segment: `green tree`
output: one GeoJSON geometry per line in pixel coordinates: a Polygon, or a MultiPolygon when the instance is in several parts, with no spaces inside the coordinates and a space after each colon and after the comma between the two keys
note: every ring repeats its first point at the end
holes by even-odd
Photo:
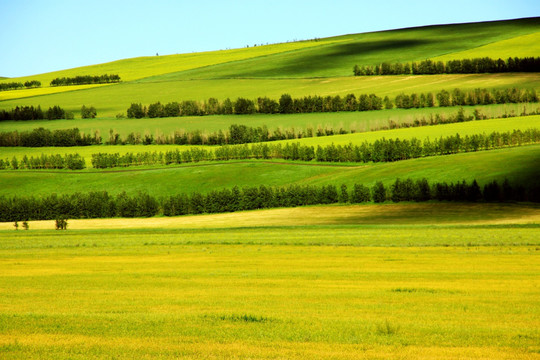
{"type": "Polygon", "coordinates": [[[95,108],[93,106],[87,107],[84,104],[81,109],[81,118],[85,119],[90,118],[94,118],[97,116],[97,112],[95,108]]]}
{"type": "Polygon", "coordinates": [[[372,197],[374,202],[377,203],[381,203],[385,201],[386,201],[386,190],[383,183],[381,181],[377,181],[373,187],[372,190],[372,197]]]}
{"type": "Polygon", "coordinates": [[[393,103],[388,96],[385,96],[384,100],[383,101],[385,110],[386,109],[392,109],[394,105],[393,104],[393,103]]]}
{"type": "Polygon", "coordinates": [[[293,113],[294,108],[293,107],[293,102],[292,97],[288,94],[282,94],[279,101],[279,109],[280,113],[293,113]]]}
{"type": "Polygon", "coordinates": [[[128,109],[127,110],[127,117],[130,118],[141,118],[145,117],[146,113],[145,108],[140,104],[132,103],[128,109]]]}
{"type": "Polygon", "coordinates": [[[340,192],[338,198],[338,202],[341,203],[345,203],[349,202],[349,196],[346,184],[342,184],[340,190],[340,192]]]}

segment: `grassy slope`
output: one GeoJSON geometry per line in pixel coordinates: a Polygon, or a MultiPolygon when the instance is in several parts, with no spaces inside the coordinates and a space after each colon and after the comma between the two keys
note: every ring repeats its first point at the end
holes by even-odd
{"type": "Polygon", "coordinates": [[[481,185],[496,178],[501,181],[507,178],[515,183],[528,183],[537,181],[539,174],[540,145],[417,159],[397,162],[354,166],[295,163],[288,162],[238,161],[205,164],[185,165],[174,167],[143,169],[132,168],[128,170],[71,172],[63,171],[52,172],[40,171],[0,171],[0,195],[42,195],[105,190],[114,194],[124,191],[133,194],[142,191],[158,196],[198,191],[205,192],[216,189],[259,185],[286,186],[290,184],[337,185],[344,183],[350,187],[356,183],[371,185],[380,180],[389,186],[397,177],[426,178],[433,182],[442,181],[452,182],[477,179],[481,185]]]}
{"type": "Polygon", "coordinates": [[[458,133],[462,136],[484,133],[488,134],[495,131],[502,132],[510,131],[517,129],[540,128],[540,115],[529,116],[473,121],[433,126],[428,126],[377,131],[321,137],[305,138],[297,140],[288,140],[280,141],[280,143],[285,143],[298,142],[304,145],[311,145],[311,146],[336,144],[359,144],[365,141],[369,142],[373,142],[378,139],[384,138],[388,139],[392,138],[407,139],[416,138],[422,140],[428,137],[432,139],[436,137],[454,135],[458,133]]]}
{"type": "Polygon", "coordinates": [[[459,52],[449,54],[433,58],[436,61],[446,61],[456,59],[476,58],[489,57],[493,57],[493,54],[497,54],[496,56],[506,60],[510,57],[538,57],[540,53],[540,32],[536,32],[536,33],[520,36],[513,38],[499,41],[482,46],[459,52]]]}

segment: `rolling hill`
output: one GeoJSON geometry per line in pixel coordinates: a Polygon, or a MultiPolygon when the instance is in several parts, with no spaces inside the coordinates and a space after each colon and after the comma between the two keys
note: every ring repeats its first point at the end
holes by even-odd
{"type": "Polygon", "coordinates": [[[349,35],[307,41],[201,53],[136,58],[9,80],[13,81],[40,80],[44,88],[0,92],[0,110],[22,105],[62,106],[77,113],[83,104],[96,106],[99,116],[114,116],[125,111],[131,102],[149,103],[158,101],[203,100],[213,97],[220,99],[242,97],[254,98],[261,96],[277,97],[288,91],[294,96],[338,94],[342,95],[351,92],[367,92],[379,95],[394,95],[400,92],[423,91],[460,86],[468,88],[526,86],[537,88],[540,82],[537,74],[515,75],[501,74],[491,75],[411,76],[359,79],[352,77],[352,67],[356,64],[374,65],[384,61],[419,61],[427,58],[475,56],[505,57],[510,53],[514,56],[530,56],[539,53],[538,36],[540,32],[540,17],[516,20],[433,26],[349,35]],[[117,84],[51,88],[47,85],[53,78],[95,74],[118,73],[124,82],[117,84]]]}

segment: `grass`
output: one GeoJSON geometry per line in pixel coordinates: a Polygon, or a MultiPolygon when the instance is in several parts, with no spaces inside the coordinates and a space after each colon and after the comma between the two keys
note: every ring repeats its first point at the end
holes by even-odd
{"type": "Polygon", "coordinates": [[[303,227],[273,227],[228,229],[142,230],[69,230],[61,233],[51,230],[3,231],[0,246],[0,347],[3,358],[94,359],[107,357],[120,359],[219,358],[331,358],[335,359],[380,358],[474,359],[481,358],[536,358],[538,351],[539,284],[538,228],[507,226],[350,226],[336,225],[328,227],[311,225],[303,227]]]}
{"type": "MultiPolygon", "coordinates": [[[[253,127],[266,126],[272,131],[278,128],[285,129],[295,128],[301,130],[311,127],[315,130],[320,127],[338,130],[342,128],[348,131],[364,132],[388,126],[390,121],[397,123],[413,123],[415,119],[428,119],[436,114],[447,117],[456,115],[461,107],[442,107],[444,108],[396,109],[378,111],[300,114],[283,114],[225,115],[151,119],[124,119],[108,118],[86,119],[78,121],[66,120],[6,121],[0,122],[0,132],[15,131],[29,131],[41,127],[53,130],[77,127],[81,132],[93,135],[95,131],[99,131],[104,138],[108,138],[111,129],[125,138],[131,131],[143,135],[151,133],[155,138],[159,135],[170,135],[177,131],[189,131],[200,130],[206,133],[212,133],[221,130],[228,130],[231,124],[242,124],[253,127]]],[[[540,104],[536,103],[530,104],[512,104],[463,107],[465,116],[473,116],[473,112],[477,109],[489,118],[501,117],[505,114],[519,115],[525,110],[529,113],[540,109],[540,104]]]]}
{"type": "Polygon", "coordinates": [[[514,37],[514,38],[499,41],[482,46],[463,51],[432,58],[436,61],[445,61],[458,59],[490,57],[496,53],[498,57],[506,60],[510,57],[537,57],[540,52],[540,32],[536,32],[536,33],[514,37]]]}
{"type": "Polygon", "coordinates": [[[107,191],[113,195],[123,191],[132,194],[142,191],[155,196],[167,196],[171,194],[190,193],[197,191],[205,193],[215,189],[250,186],[286,186],[290,184],[333,185],[347,184],[351,188],[356,182],[371,186],[379,180],[388,185],[394,182],[397,177],[426,178],[433,182],[454,182],[464,180],[471,181],[475,179],[482,185],[494,179],[501,181],[507,178],[514,183],[525,184],[536,181],[539,175],[537,166],[540,155],[540,145],[521,147],[435,157],[430,157],[390,163],[368,164],[357,165],[323,164],[279,161],[275,162],[259,161],[236,161],[193,164],[168,167],[116,169],[112,171],[85,171],[77,172],[67,171],[21,170],[0,172],[0,195],[40,195],[95,191],[107,191]]]}

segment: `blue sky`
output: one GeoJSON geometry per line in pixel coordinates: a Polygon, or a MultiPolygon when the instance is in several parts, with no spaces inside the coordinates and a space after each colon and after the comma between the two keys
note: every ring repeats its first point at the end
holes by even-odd
{"type": "Polygon", "coordinates": [[[1,52],[0,59],[0,76],[16,77],[140,56],[171,54],[242,47],[255,44],[270,43],[425,25],[509,19],[525,17],[540,16],[540,0],[491,1],[459,0],[446,1],[378,0],[365,1],[319,0],[306,1],[282,0],[220,1],[208,0],[188,1],[156,0],[147,1],[83,0],[0,0],[0,15],[2,26],[0,33],[1,52]]]}

